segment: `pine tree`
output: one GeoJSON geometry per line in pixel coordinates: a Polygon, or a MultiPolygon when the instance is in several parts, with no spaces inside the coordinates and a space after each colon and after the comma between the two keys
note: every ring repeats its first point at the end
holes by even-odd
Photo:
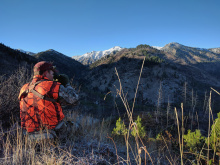
{"type": "Polygon", "coordinates": [[[183,135],[185,136],[183,137],[185,142],[186,142],[186,146],[189,147],[190,151],[195,152],[199,151],[199,149],[200,151],[205,140],[205,137],[202,136],[200,130],[196,130],[195,132],[191,132],[191,130],[188,130],[188,131],[187,135],[183,135]]]}
{"type": "Polygon", "coordinates": [[[117,135],[126,135],[127,134],[127,130],[124,123],[121,119],[120,116],[119,118],[116,122],[116,128],[113,129],[112,134],[117,135]]]}
{"type": "Polygon", "coordinates": [[[136,126],[136,130],[134,127],[131,133],[135,138],[137,134],[137,132],[142,139],[146,134],[146,132],[144,126],[142,126],[141,119],[138,115],[137,120],[135,120],[136,126]]]}

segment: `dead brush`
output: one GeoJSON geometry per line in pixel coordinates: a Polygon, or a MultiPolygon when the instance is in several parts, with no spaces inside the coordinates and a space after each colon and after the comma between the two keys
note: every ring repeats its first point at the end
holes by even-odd
{"type": "Polygon", "coordinates": [[[0,76],[0,121],[2,121],[2,124],[7,125],[9,125],[10,117],[13,116],[16,118],[16,115],[18,118],[19,114],[19,102],[18,97],[20,89],[23,85],[31,80],[31,74],[27,68],[28,67],[22,66],[24,67],[21,67],[13,74],[8,77],[4,76],[0,76]]]}

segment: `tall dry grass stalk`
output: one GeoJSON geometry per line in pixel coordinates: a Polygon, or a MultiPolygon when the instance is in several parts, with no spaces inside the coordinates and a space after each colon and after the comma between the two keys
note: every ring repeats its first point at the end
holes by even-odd
{"type": "Polygon", "coordinates": [[[168,128],[168,123],[169,119],[168,116],[169,118],[170,106],[169,96],[168,95],[168,99],[167,110],[167,126],[168,128]]]}
{"type": "Polygon", "coordinates": [[[158,97],[157,104],[156,117],[156,123],[159,123],[159,119],[157,118],[159,118],[160,110],[162,95],[162,89],[161,80],[160,82],[160,86],[158,92],[158,97]]]}
{"type": "Polygon", "coordinates": [[[126,96],[123,91],[121,81],[118,73],[116,68],[115,67],[115,71],[119,81],[119,89],[116,88],[117,94],[121,99],[123,103],[126,110],[129,121],[128,130],[127,134],[125,134],[125,140],[127,151],[127,160],[125,160],[127,164],[131,164],[130,155],[130,151],[132,152],[135,159],[136,163],[137,164],[141,165],[141,157],[142,149],[145,153],[145,165],[146,163],[146,154],[147,154],[152,164],[154,164],[152,159],[147,149],[138,133],[137,126],[135,122],[133,120],[133,115],[137,93],[142,72],[145,60],[145,58],[144,58],[141,69],[138,81],[134,98],[133,102],[132,109],[130,109],[126,96]],[[132,129],[135,129],[137,133],[136,137],[135,138],[136,147],[134,152],[129,142],[130,133],[132,129]]]}
{"type": "MultiPolygon", "coordinates": [[[[181,136],[179,124],[178,113],[176,108],[175,106],[175,111],[177,123],[178,132],[179,142],[180,153],[181,159],[181,165],[183,165],[183,132],[182,135],[182,139],[181,136]]],[[[182,132],[183,130],[183,104],[181,104],[182,114],[182,132]]]]}
{"type": "MultiPolygon", "coordinates": [[[[215,137],[216,133],[215,132],[216,128],[215,130],[215,126],[217,123],[218,122],[214,123],[214,120],[212,116],[213,122],[213,127],[212,131],[214,131],[214,144],[217,144],[215,142],[217,141],[217,137],[215,137]]],[[[209,104],[209,109],[210,113],[212,113],[211,104],[211,99],[210,99],[209,104]]],[[[216,153],[216,148],[218,147],[214,146],[214,150],[213,159],[214,162],[214,157],[216,153]]],[[[220,93],[211,87],[211,90],[212,90],[218,94],[219,96],[220,94],[220,93]]],[[[210,98],[211,98],[211,91],[210,92],[210,98]]],[[[219,160],[219,165],[220,163],[220,158],[219,160]]]]}
{"type": "Polygon", "coordinates": [[[208,138],[207,136],[208,142],[208,146],[207,159],[207,163],[209,163],[209,152],[210,140],[209,142],[210,139],[210,134],[211,136],[210,131],[211,127],[210,129],[211,125],[210,127],[210,122],[211,108],[211,95],[212,91],[210,91],[209,105],[209,120],[208,133],[208,138]]]}

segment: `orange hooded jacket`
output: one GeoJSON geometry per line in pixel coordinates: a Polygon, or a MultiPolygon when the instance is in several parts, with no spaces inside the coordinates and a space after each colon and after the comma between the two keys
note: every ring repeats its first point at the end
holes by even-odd
{"type": "Polygon", "coordinates": [[[20,105],[20,109],[21,127],[25,129],[29,132],[38,131],[45,128],[52,129],[56,127],[56,126],[64,117],[60,103],[57,102],[59,92],[59,88],[61,84],[59,82],[49,81],[47,78],[40,75],[36,75],[33,79],[31,83],[26,84],[22,87],[19,95],[20,105]],[[33,92],[30,91],[30,86],[32,86],[35,91],[33,92]],[[36,92],[39,93],[38,95],[32,93],[36,92]],[[39,94],[42,96],[44,97],[39,97],[39,94]],[[29,90],[28,92],[26,91],[29,90]]]}

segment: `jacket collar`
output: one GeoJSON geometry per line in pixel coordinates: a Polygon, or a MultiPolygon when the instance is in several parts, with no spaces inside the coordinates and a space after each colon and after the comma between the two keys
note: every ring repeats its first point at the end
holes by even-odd
{"type": "Polygon", "coordinates": [[[35,75],[33,78],[32,83],[34,83],[41,80],[50,80],[48,78],[41,75],[35,75]]]}

